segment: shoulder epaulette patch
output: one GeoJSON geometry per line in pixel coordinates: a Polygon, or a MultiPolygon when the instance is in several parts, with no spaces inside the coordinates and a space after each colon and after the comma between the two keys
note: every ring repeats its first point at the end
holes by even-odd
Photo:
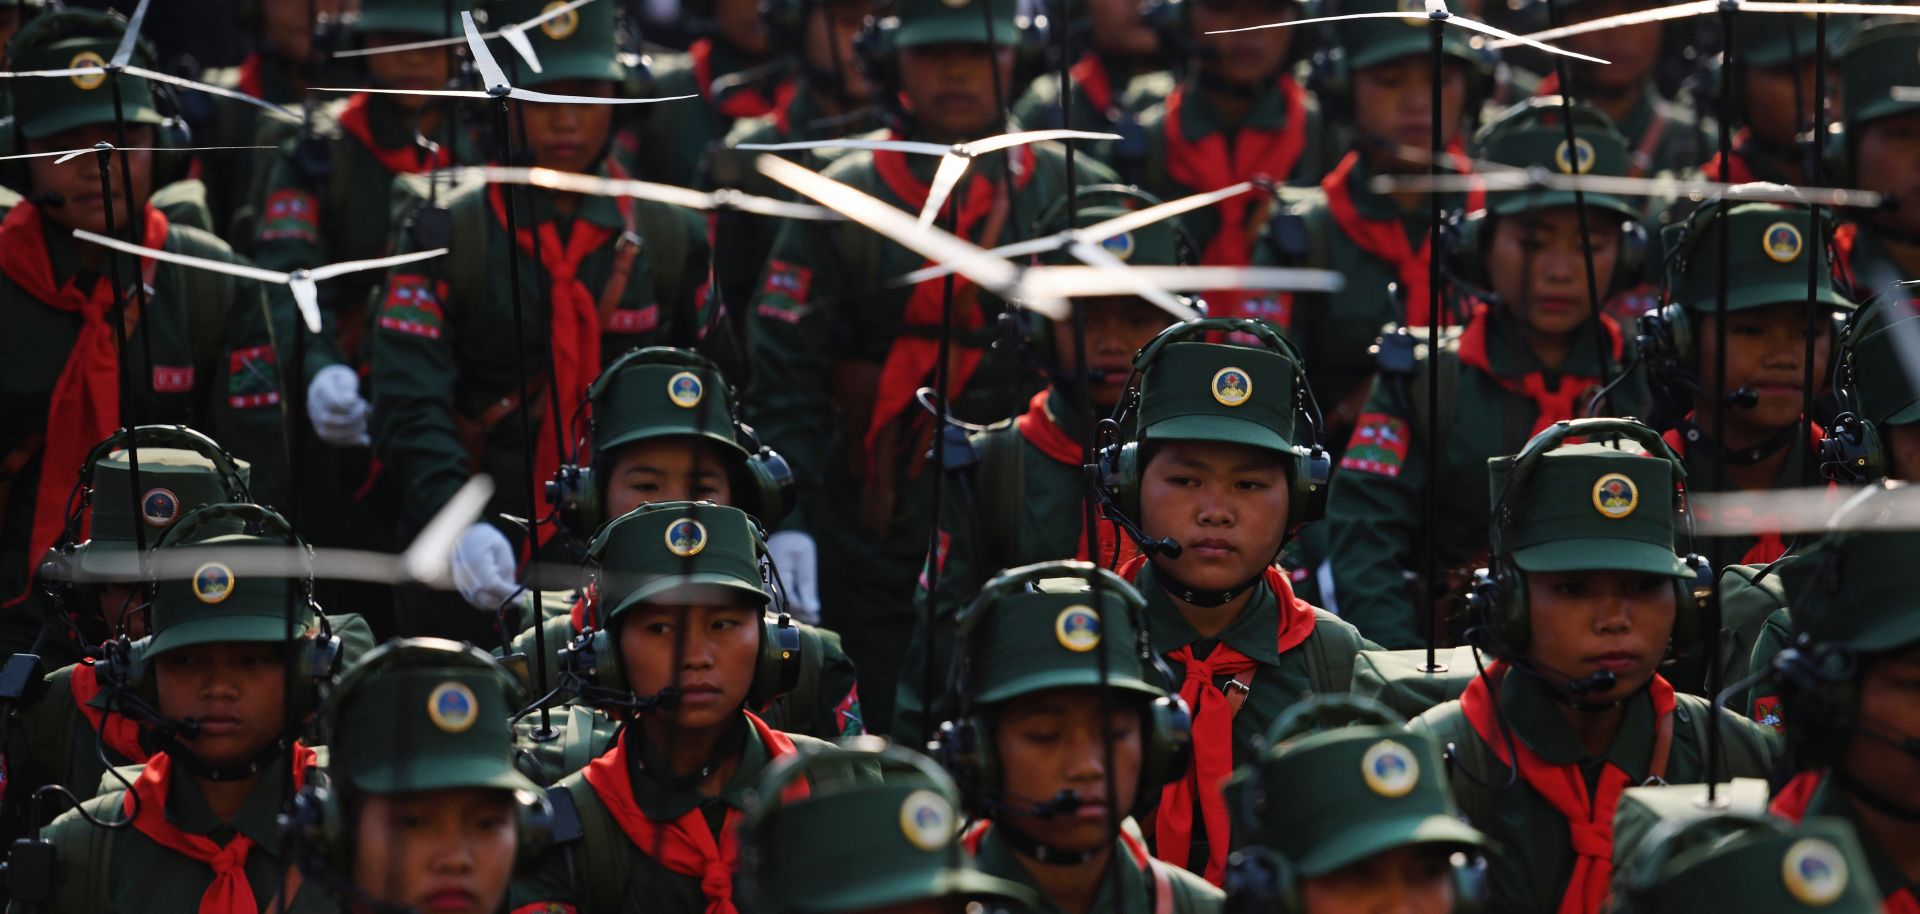
{"type": "Polygon", "coordinates": [[[1340,464],[1340,469],[1371,473],[1395,479],[1400,473],[1407,454],[1410,441],[1410,430],[1408,422],[1400,417],[1381,413],[1367,413],[1361,415],[1340,464]]]}
{"type": "Polygon", "coordinates": [[[756,309],[756,316],[796,324],[803,315],[809,292],[812,272],[810,268],[777,260],[768,262],[767,274],[756,309]]]}
{"type": "Polygon", "coordinates": [[[262,220],[259,238],[263,241],[290,240],[318,244],[319,235],[317,198],[312,194],[303,190],[283,189],[269,195],[262,220]]]}
{"type": "Polygon", "coordinates": [[[378,325],[384,329],[428,339],[440,339],[444,324],[444,314],[440,302],[446,291],[446,284],[418,274],[396,274],[389,281],[387,293],[380,310],[378,325]]]}
{"type": "Polygon", "coordinates": [[[272,344],[229,350],[228,400],[231,408],[244,409],[275,405],[280,402],[276,352],[272,344]]]}

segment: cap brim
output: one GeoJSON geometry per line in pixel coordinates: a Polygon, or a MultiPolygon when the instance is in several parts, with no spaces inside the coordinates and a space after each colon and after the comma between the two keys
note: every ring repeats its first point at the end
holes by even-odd
{"type": "Polygon", "coordinates": [[[1253,421],[1215,414],[1195,414],[1169,417],[1141,429],[1140,436],[1141,440],[1162,441],[1213,441],[1251,446],[1283,453],[1291,453],[1291,443],[1271,428],[1253,421]]]}
{"type": "Polygon", "coordinates": [[[670,437],[697,437],[723,447],[729,455],[738,455],[742,460],[750,456],[731,435],[731,429],[698,428],[691,425],[658,424],[632,429],[622,434],[594,442],[594,450],[599,453],[607,453],[631,443],[670,437]]]}
{"type": "Polygon", "coordinates": [[[1026,909],[1033,901],[1030,893],[1018,884],[971,869],[949,869],[933,875],[922,872],[899,873],[875,879],[845,879],[839,892],[789,900],[797,910],[814,914],[833,914],[850,910],[871,909],[919,901],[953,898],[1000,901],[1019,909],[1026,909]]]}
{"type": "Polygon", "coordinates": [[[1850,125],[1860,125],[1871,121],[1920,110],[1920,103],[1896,100],[1889,96],[1882,96],[1877,99],[1866,103],[1847,117],[1850,125]]]}
{"type": "MultiPolygon", "coordinates": [[[[230,615],[183,620],[154,635],[146,653],[149,658],[180,648],[215,643],[282,643],[289,640],[288,620],[282,616],[250,615],[230,615]]],[[[292,632],[296,638],[305,631],[305,619],[296,618],[292,632]]],[[[304,605],[296,605],[296,609],[304,611],[304,605]]]]}
{"type": "MultiPolygon", "coordinates": [[[[21,134],[28,139],[36,140],[81,127],[116,123],[113,107],[95,104],[84,104],[58,108],[22,122],[19,127],[21,134]]],[[[128,100],[124,106],[125,122],[129,124],[159,125],[165,122],[150,103],[142,104],[128,100]]]]}
{"type": "Polygon", "coordinates": [[[972,16],[963,21],[953,18],[925,22],[903,23],[895,37],[895,46],[903,48],[943,44],[994,44],[1001,47],[1010,47],[1019,43],[1019,29],[1012,22],[996,22],[991,43],[984,22],[979,16],[972,16]]]}
{"type": "Polygon", "coordinates": [[[1869,654],[1894,651],[1920,644],[1920,613],[1908,612],[1884,620],[1847,639],[1845,644],[1856,652],[1869,654]]]}
{"type": "Polygon", "coordinates": [[[1463,848],[1484,847],[1487,842],[1485,836],[1468,824],[1451,816],[1429,815],[1371,823],[1347,830],[1334,840],[1323,842],[1303,857],[1296,866],[1300,875],[1310,878],[1322,876],[1388,851],[1408,846],[1435,845],[1463,848]]]}
{"type": "Polygon", "coordinates": [[[422,751],[398,763],[390,764],[358,764],[347,776],[355,788],[369,793],[384,794],[470,788],[493,789],[533,793],[540,789],[509,765],[504,751],[482,757],[458,754],[446,755],[437,754],[428,747],[422,747],[422,751]]]}
{"type": "MultiPolygon", "coordinates": [[[[522,88],[537,89],[542,86],[573,80],[604,81],[620,84],[626,80],[627,74],[616,59],[609,58],[595,58],[577,55],[542,57],[542,72],[524,74],[516,84],[522,88]]],[[[515,54],[517,60],[517,53],[509,49],[504,53],[515,54]]]]}
{"type": "MultiPolygon", "coordinates": [[[[971,700],[982,705],[989,705],[1040,692],[1059,688],[1098,687],[1102,684],[1098,669],[1071,668],[1039,671],[1002,682],[982,691],[971,700]]],[[[1109,675],[1106,680],[1108,687],[1153,698],[1163,697],[1166,693],[1135,677],[1109,675]]]]}
{"type": "Polygon", "coordinates": [[[463,34],[457,17],[450,22],[440,12],[417,9],[399,10],[381,9],[378,4],[371,4],[374,8],[360,12],[352,27],[355,34],[390,34],[429,37],[455,37],[463,34]]]}
{"type": "Polygon", "coordinates": [[[1591,537],[1553,541],[1516,550],[1511,557],[1518,568],[1527,572],[1624,571],[1684,578],[1692,578],[1695,572],[1670,548],[1638,540],[1591,537]]]}
{"type": "MultiPolygon", "coordinates": [[[[1758,309],[1784,304],[1798,304],[1807,302],[1807,284],[1803,281],[1784,282],[1741,285],[1729,290],[1726,311],[1733,312],[1758,309]]],[[[1858,306],[1842,298],[1828,288],[1819,294],[1818,299],[1821,303],[1837,309],[1852,310],[1858,306]]],[[[1693,310],[1709,315],[1718,311],[1717,302],[1713,297],[1699,302],[1693,310]]]]}
{"type": "MultiPolygon", "coordinates": [[[[1559,207],[1572,207],[1580,204],[1580,196],[1571,191],[1549,191],[1537,193],[1516,191],[1489,194],[1487,208],[1492,214],[1504,216],[1559,207]]],[[[1605,194],[1589,192],[1584,194],[1584,201],[1589,210],[1600,210],[1614,213],[1629,219],[1637,219],[1640,212],[1620,198],[1605,194]]]]}
{"type": "Polygon", "coordinates": [[[1896,411],[1883,422],[1887,425],[1904,425],[1916,423],[1920,423],[1920,400],[1917,400],[1896,411]]]}
{"type": "Polygon", "coordinates": [[[75,566],[81,578],[88,583],[119,582],[135,582],[143,579],[137,545],[131,541],[104,540],[97,537],[74,547],[75,566]]]}
{"type": "Polygon", "coordinates": [[[673,601],[683,603],[730,598],[739,598],[761,607],[772,601],[770,595],[760,588],[728,575],[713,573],[693,573],[695,574],[662,576],[642,584],[621,598],[609,614],[609,618],[641,603],[673,601]]]}

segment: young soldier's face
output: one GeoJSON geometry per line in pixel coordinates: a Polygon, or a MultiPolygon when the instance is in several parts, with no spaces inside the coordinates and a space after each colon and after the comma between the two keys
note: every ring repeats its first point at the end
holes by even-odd
{"type": "MultiPolygon", "coordinates": [[[[1362,151],[1376,167],[1393,171],[1425,170],[1431,141],[1432,107],[1431,65],[1424,55],[1403,57],[1354,72],[1353,81],[1355,124],[1363,142],[1362,151]]],[[[1442,66],[1442,144],[1450,143],[1458,132],[1466,102],[1467,75],[1464,63],[1449,58],[1442,66]]]]}
{"type": "Polygon", "coordinates": [[[124,631],[129,638],[137,640],[147,634],[145,613],[136,611],[146,599],[144,585],[106,584],[98,588],[102,617],[111,632],[118,633],[124,631]]]}
{"type": "Polygon", "coordinates": [[[1233,85],[1249,86],[1275,77],[1285,61],[1294,37],[1294,29],[1267,29],[1223,35],[1208,35],[1212,31],[1244,28],[1298,18],[1299,6],[1280,0],[1196,0],[1191,6],[1190,35],[1202,48],[1201,67],[1208,76],[1233,85]]]}
{"type": "Polygon", "coordinates": [[[1173,537],[1184,548],[1179,558],[1155,557],[1154,562],[1188,584],[1202,590],[1222,590],[1241,585],[1261,572],[1276,556],[1286,533],[1289,505],[1288,477],[1281,456],[1272,451],[1243,445],[1213,442],[1170,442],[1159,446],[1143,471],[1140,524],[1148,537],[1173,537]]]}
{"type": "Polygon", "coordinates": [[[1856,734],[1848,741],[1844,761],[1845,771],[1868,789],[1906,808],[1920,808],[1920,760],[1902,749],[1887,744],[1884,740],[1904,741],[1920,739],[1920,648],[1868,661],[1861,679],[1859,709],[1860,726],[1878,734],[1883,740],[1856,734]]]}
{"type": "MultiPolygon", "coordinates": [[[[601,154],[610,135],[613,113],[609,105],[550,103],[522,103],[518,110],[524,113],[524,132],[517,147],[531,152],[535,166],[569,172],[584,172],[589,170],[601,154]]],[[[610,98],[613,94],[613,84],[603,80],[567,80],[541,87],[541,91],[557,94],[610,98]]],[[[512,119],[518,131],[519,116],[512,119]]]]}
{"type": "Polygon", "coordinates": [[[274,52],[284,60],[295,63],[306,63],[310,54],[314,24],[309,16],[316,16],[324,21],[336,20],[346,11],[358,5],[350,0],[262,0],[260,6],[264,36],[274,52]]]}
{"type": "MultiPolygon", "coordinates": [[[[444,89],[449,81],[448,56],[444,48],[434,47],[371,55],[365,58],[371,87],[420,91],[444,89]]],[[[422,36],[405,34],[376,33],[366,36],[365,43],[368,48],[375,49],[420,41],[422,36]]],[[[424,107],[433,100],[425,96],[389,95],[386,99],[404,110],[415,111],[424,107]]]]}
{"type": "MultiPolygon", "coordinates": [[[[1622,92],[1644,81],[1657,63],[1662,42],[1659,23],[1644,23],[1638,25],[1608,29],[1569,37],[1558,43],[1561,47],[1613,62],[1609,65],[1592,65],[1570,60],[1569,66],[1578,68],[1579,85],[1604,94],[1622,92]]],[[[1598,0],[1571,6],[1565,13],[1565,23],[1572,24],[1628,13],[1660,5],[1646,0],[1598,0]]]]}
{"type": "Polygon", "coordinates": [[[511,795],[501,790],[466,788],[389,795],[367,794],[362,801],[356,825],[352,875],[355,885],[375,899],[395,907],[442,914],[490,914],[501,909],[516,854],[517,841],[511,795]]]}
{"type": "Polygon", "coordinates": [[[1670,640],[1677,610],[1674,578],[1628,571],[1584,571],[1556,573],[1530,572],[1525,575],[1531,630],[1528,658],[1549,678],[1580,679],[1607,669],[1617,677],[1613,690],[1589,692],[1583,700],[1604,703],[1632,694],[1651,680],[1670,640]]]}
{"type": "Polygon", "coordinates": [[[160,712],[170,718],[195,720],[199,725],[199,735],[184,743],[198,760],[215,767],[241,763],[260,753],[281,734],[286,717],[284,648],[281,644],[232,642],[197,645],[170,651],[152,660],[160,712]]]}
{"type": "Polygon", "coordinates": [[[999,707],[994,722],[994,738],[1004,781],[1003,803],[1016,807],[1031,807],[1071,790],[1082,802],[1073,813],[1049,817],[1008,817],[1001,826],[1015,828],[1046,845],[1069,851],[1097,849],[1114,838],[1108,829],[1110,804],[1124,818],[1132,808],[1138,792],[1142,750],[1141,720],[1137,703],[1117,698],[1104,729],[1111,739],[1116,804],[1107,803],[1106,739],[1101,722],[1099,692],[1094,688],[1063,688],[1013,699],[999,707]]]}
{"type": "Polygon", "coordinates": [[[995,66],[999,68],[999,84],[1003,93],[1012,89],[1012,50],[1004,49],[994,54],[987,45],[974,43],[947,43],[901,48],[900,55],[902,88],[920,125],[933,136],[942,139],[968,139],[981,137],[999,121],[1000,101],[995,98],[995,66]]]}
{"type": "MultiPolygon", "coordinates": [[[[1575,332],[1593,311],[1588,293],[1586,265],[1577,213],[1573,207],[1556,207],[1498,218],[1486,256],[1488,276],[1495,291],[1531,337],[1563,338],[1575,332]]],[[[1604,297],[1617,260],[1620,226],[1617,216],[1590,209],[1588,219],[1595,287],[1604,297]]]]}
{"type": "MultiPolygon", "coordinates": [[[[1130,375],[1133,356],[1170,323],[1167,313],[1136,296],[1084,299],[1086,347],[1091,374],[1090,397],[1097,408],[1109,409],[1119,401],[1130,375]]],[[[1065,366],[1070,375],[1078,374],[1079,356],[1072,321],[1053,322],[1054,364],[1065,366]]]]}
{"type": "Polygon", "coordinates": [[[1858,136],[1853,140],[1857,183],[1862,189],[1896,194],[1897,209],[1876,215],[1877,220],[1908,232],[1920,231],[1920,110],[1874,120],[1858,127],[1858,136]]]}
{"type": "Polygon", "coordinates": [[[858,0],[846,1],[832,4],[809,4],[804,52],[811,67],[820,73],[837,73],[843,94],[853,101],[865,101],[870,95],[870,85],[859,70],[853,44],[861,30],[866,14],[866,5],[858,0]]]}
{"type": "Polygon", "coordinates": [[[723,40],[744,52],[755,55],[763,55],[770,52],[769,37],[761,17],[757,0],[718,0],[713,4],[716,31],[723,40]]]}
{"type": "MultiPolygon", "coordinates": [[[[1720,335],[1716,319],[1708,315],[1698,321],[1699,374],[1708,381],[1707,388],[1726,394],[1748,386],[1756,392],[1759,404],[1752,409],[1731,406],[1725,413],[1730,435],[1770,434],[1798,420],[1802,412],[1807,309],[1798,303],[1785,303],[1768,307],[1734,312],[1727,317],[1726,380],[1714,384],[1720,335]]],[[[1814,376],[1817,380],[1826,378],[1831,337],[1831,323],[1822,316],[1816,322],[1814,376]]],[[[1695,406],[1702,416],[1710,416],[1715,405],[1709,398],[1699,397],[1695,406]]]]}
{"type": "Polygon", "coordinates": [[[1765,141],[1782,146],[1793,145],[1796,134],[1813,120],[1815,62],[1811,56],[1801,61],[1770,68],[1746,67],[1744,79],[1745,93],[1743,103],[1746,120],[1756,136],[1765,141]]]}
{"type": "Polygon", "coordinates": [[[718,726],[733,717],[744,704],[753,679],[761,629],[762,610],[739,602],[682,606],[646,604],[629,610],[619,622],[619,643],[623,670],[630,689],[644,699],[675,685],[681,692],[679,708],[667,715],[675,726],[697,730],[718,726]]]}
{"type": "Polygon", "coordinates": [[[636,442],[622,447],[612,465],[606,489],[607,518],[617,518],[644,504],[669,501],[710,501],[723,506],[732,506],[731,486],[726,464],[712,446],[691,436],[671,436],[636,442]]]}
{"type": "Polygon", "coordinates": [[[1920,423],[1910,423],[1902,425],[1884,426],[1879,430],[1891,458],[1889,470],[1890,478],[1912,482],[1920,481],[1920,423]]]}
{"type": "Polygon", "coordinates": [[[1455,910],[1449,851],[1439,847],[1413,846],[1388,850],[1321,877],[1302,880],[1303,914],[1447,914],[1455,910]]]}
{"type": "MultiPolygon", "coordinates": [[[[89,153],[62,164],[55,164],[57,157],[27,159],[30,182],[35,193],[57,193],[65,200],[61,205],[41,204],[41,210],[61,229],[81,229],[108,235],[107,204],[103,197],[97,156],[89,153]]],[[[119,144],[114,125],[102,124],[76,128],[26,143],[26,152],[45,152],[89,148],[101,142],[119,144]]],[[[144,206],[151,191],[152,152],[126,151],[135,206],[144,206]]],[[[122,188],[121,152],[112,154],[110,169],[114,226],[123,230],[129,221],[122,188]]],[[[127,126],[127,144],[134,147],[152,147],[154,130],[148,126],[127,126]]]]}
{"type": "Polygon", "coordinates": [[[1154,57],[1159,51],[1159,41],[1153,30],[1145,25],[1140,14],[1139,5],[1131,0],[1089,0],[1086,5],[1087,15],[1092,31],[1094,45],[1105,53],[1125,58],[1154,57]]]}

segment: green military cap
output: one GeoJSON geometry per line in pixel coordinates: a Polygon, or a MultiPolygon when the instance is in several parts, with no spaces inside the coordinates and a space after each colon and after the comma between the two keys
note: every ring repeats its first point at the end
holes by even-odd
{"type": "MultiPolygon", "coordinates": [[[[1566,137],[1565,109],[1559,96],[1533,98],[1506,109],[1476,134],[1473,145],[1475,157],[1522,169],[1537,167],[1561,174],[1626,176],[1630,156],[1627,140],[1603,111],[1581,103],[1572,108],[1574,135],[1571,146],[1566,137]]],[[[1573,190],[1524,190],[1488,194],[1488,211],[1500,215],[1574,205],[1581,199],[1573,190]]],[[[1585,191],[1584,198],[1586,205],[1631,219],[1639,217],[1639,209],[1612,194],[1585,191]]]]}
{"type": "Polygon", "coordinates": [[[1035,907],[1035,900],[1026,888],[975,870],[959,842],[958,792],[948,775],[922,756],[867,736],[841,746],[782,757],[769,765],[754,788],[740,824],[740,864],[736,871],[735,901],[743,914],[836,914],[943,900],[979,901],[992,909],[1026,910],[1035,907]],[[878,767],[883,778],[821,776],[863,766],[878,767]],[[804,776],[813,781],[806,797],[787,797],[784,790],[804,776]]]}
{"type": "MultiPolygon", "coordinates": [[[[1328,0],[1321,15],[1334,16],[1367,13],[1400,12],[1415,14],[1406,18],[1371,18],[1340,21],[1334,25],[1335,37],[1350,70],[1365,69],[1408,56],[1429,54],[1431,46],[1424,0],[1328,0]]],[[[1487,64],[1486,57],[1470,45],[1464,30],[1450,25],[1443,28],[1442,54],[1481,68],[1487,64]]]]}
{"type": "Polygon", "coordinates": [[[457,9],[449,20],[446,5],[440,0],[373,0],[361,4],[356,16],[349,20],[352,30],[358,34],[394,34],[445,37],[463,34],[457,9]]]}
{"type": "MultiPolygon", "coordinates": [[[[517,87],[527,88],[567,80],[603,80],[622,83],[628,75],[618,60],[614,3],[593,2],[575,8],[546,21],[524,33],[542,66],[537,73],[502,39],[496,40],[490,49],[517,87]]],[[[565,0],[501,0],[489,9],[490,22],[496,27],[531,20],[566,5],[565,0]]]]}
{"type": "Polygon", "coordinates": [[[1144,607],[1137,590],[1116,575],[1085,562],[1056,561],[1009,569],[988,582],[955,622],[967,648],[964,659],[970,699],[978,705],[991,705],[1050,689],[1102,685],[1101,653],[1105,653],[1106,685],[1158,699],[1166,693],[1144,680],[1136,617],[1144,607]]]}
{"type": "MultiPolygon", "coordinates": [[[[1743,65],[1764,68],[1780,67],[1811,58],[1817,53],[1819,44],[1818,26],[1814,0],[1799,0],[1808,5],[1808,12],[1798,15],[1760,14],[1748,13],[1735,16],[1736,60],[1743,65]]],[[[1830,54],[1838,47],[1847,27],[1856,18],[1829,15],[1827,25],[1827,47],[1830,54]]]]}
{"type": "MultiPolygon", "coordinates": [[[[272,559],[267,551],[306,550],[303,543],[275,534],[261,535],[243,532],[206,536],[171,536],[159,547],[162,554],[170,548],[231,551],[226,555],[211,555],[195,563],[190,576],[166,576],[155,582],[151,601],[152,639],[147,654],[150,658],[184,647],[227,642],[281,643],[303,634],[313,615],[305,591],[305,581],[268,574],[236,573],[235,566],[246,567],[248,554],[256,551],[264,559],[272,559]],[[290,606],[294,615],[294,631],[289,632],[288,618],[290,606]]],[[[191,514],[181,523],[208,530],[207,517],[225,512],[229,505],[212,505],[191,514]]],[[[243,507],[258,511],[268,510],[249,505],[243,507]]]]}
{"type": "Polygon", "coordinates": [[[1648,872],[1636,875],[1629,899],[1616,902],[1615,910],[1641,914],[1690,914],[1703,910],[1773,912],[1822,912],[1826,914],[1876,914],[1880,909],[1880,893],[1872,878],[1871,867],[1851,827],[1842,819],[1815,817],[1795,826],[1764,818],[1723,815],[1693,822],[1683,828],[1699,835],[1695,838],[1678,830],[1665,840],[1653,835],[1641,847],[1649,852],[1672,851],[1647,862],[1648,872]]]}
{"type": "Polygon", "coordinates": [[[1902,17],[1871,19],[1864,22],[1849,36],[1836,54],[1842,81],[1843,119],[1849,129],[1873,120],[1920,109],[1920,102],[1896,100],[1893,94],[1894,87],[1910,82],[1897,75],[1911,72],[1920,62],[1920,21],[1902,17]]]}
{"type": "Polygon", "coordinates": [[[589,555],[600,565],[602,603],[611,607],[604,615],[609,621],[636,604],[662,600],[689,589],[714,588],[763,605],[772,601],[760,574],[759,558],[763,550],[763,536],[749,516],[739,509],[706,502],[661,502],[642,506],[610,522],[589,547],[589,555]]]}
{"type": "MultiPolygon", "coordinates": [[[[1778,571],[1796,621],[1813,641],[1865,653],[1893,651],[1920,644],[1920,561],[1920,532],[1901,530],[1877,530],[1869,533],[1837,532],[1827,536],[1778,571]]],[[[1877,511],[1875,495],[1905,488],[1902,483],[1885,483],[1862,491],[1836,521],[1852,513],[1877,511]]]]}
{"type": "Polygon", "coordinates": [[[1503,548],[1521,570],[1531,572],[1618,570],[1690,578],[1695,572],[1676,554],[1674,463],[1664,458],[1598,444],[1576,444],[1545,452],[1529,460],[1527,474],[1512,491],[1504,491],[1517,459],[1510,456],[1489,459],[1490,486],[1497,509],[1511,515],[1501,535],[1503,548]]]}
{"type": "Polygon", "coordinates": [[[390,642],[373,651],[345,673],[330,699],[328,718],[332,753],[328,767],[332,780],[356,791],[379,794],[461,788],[486,788],[536,793],[537,787],[512,767],[509,719],[525,696],[520,685],[505,668],[473,647],[442,639],[414,638],[390,642]]]}
{"type": "Polygon", "coordinates": [[[987,17],[979,4],[988,3],[992,20],[992,44],[1001,47],[1015,46],[1021,40],[1015,0],[896,0],[893,8],[898,24],[892,31],[891,45],[893,49],[951,43],[989,44],[987,17]]]}
{"type": "Polygon", "coordinates": [[[1291,450],[1295,419],[1295,362],[1275,350],[1199,342],[1165,343],[1145,369],[1140,383],[1139,438],[1144,441],[1189,440],[1235,443],[1284,452],[1291,450]]]}
{"type": "Polygon", "coordinates": [[[1845,343],[1851,355],[1855,389],[1862,418],[1880,425],[1904,425],[1920,422],[1920,387],[1909,368],[1914,356],[1902,357],[1904,347],[1920,356],[1920,316],[1906,310],[1904,294],[1898,299],[1884,298],[1860,315],[1858,324],[1845,343]]]}
{"type": "MultiPolygon", "coordinates": [[[[1179,223],[1176,216],[1101,241],[1101,247],[1121,261],[1137,266],[1179,266],[1179,223]]],[[[1075,212],[1074,227],[1083,229],[1159,202],[1146,200],[1138,207],[1128,207],[1113,203],[1083,206],[1075,212]]],[[[1066,208],[1064,204],[1049,210],[1038,232],[1042,236],[1055,234],[1066,229],[1066,208]]],[[[1062,249],[1047,253],[1042,259],[1049,265],[1077,265],[1081,262],[1062,249]]]]}
{"type": "MultiPolygon", "coordinates": [[[[9,46],[8,65],[11,70],[22,71],[104,67],[112,58],[124,33],[125,20],[117,14],[82,10],[64,10],[38,17],[18,33],[9,46]]],[[[8,79],[15,120],[21,135],[30,141],[80,127],[115,123],[114,95],[105,73],[84,73],[63,77],[8,79]]],[[[156,125],[165,122],[154,105],[152,91],[145,80],[125,74],[116,75],[125,123],[156,125]]],[[[148,67],[156,66],[149,47],[141,41],[131,63],[148,67]]]]}
{"type": "MultiPolygon", "coordinates": [[[[126,450],[113,450],[94,465],[90,519],[90,539],[75,547],[75,579],[83,581],[133,580],[141,574],[136,549],[142,533],[149,549],[157,544],[161,535],[187,514],[205,505],[229,502],[234,496],[212,459],[196,451],[164,447],[141,447],[138,452],[140,503],[137,513],[129,497],[131,468],[126,450]],[[136,523],[146,528],[137,532],[136,523]]],[[[235,460],[241,485],[246,483],[250,474],[247,462],[235,460]]],[[[220,532],[240,532],[243,523],[237,519],[219,526],[220,532]]]]}
{"type": "Polygon", "coordinates": [[[1666,249],[1677,252],[1669,280],[1671,300],[1692,312],[1712,314],[1718,310],[1719,234],[1729,233],[1727,269],[1728,281],[1727,311],[1739,311],[1807,301],[1808,257],[1816,258],[1817,301],[1836,309],[1850,309],[1854,306],[1834,289],[1827,259],[1828,230],[1810,231],[1810,212],[1803,208],[1769,203],[1717,204],[1712,211],[1701,210],[1685,223],[1663,229],[1666,249]]]}
{"type": "Polygon", "coordinates": [[[708,362],[688,351],[664,347],[649,347],[632,351],[607,369],[588,392],[594,408],[594,449],[601,454],[633,442],[668,436],[698,436],[726,446],[727,452],[745,459],[749,454],[735,436],[732,396],[724,376],[708,362]]]}

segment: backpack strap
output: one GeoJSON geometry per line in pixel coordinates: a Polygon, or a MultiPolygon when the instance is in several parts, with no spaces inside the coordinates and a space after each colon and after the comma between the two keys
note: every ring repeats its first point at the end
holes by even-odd
{"type": "Polygon", "coordinates": [[[984,569],[998,569],[1011,566],[1013,555],[1018,553],[1018,535],[1022,526],[1026,485],[1024,440],[1016,427],[1008,423],[993,427],[979,437],[978,502],[974,515],[975,566],[984,569]]]}
{"type": "Polygon", "coordinates": [[[1351,689],[1355,657],[1363,646],[1357,631],[1330,611],[1315,607],[1315,630],[1305,644],[1311,687],[1316,694],[1343,693],[1351,689]]]}

